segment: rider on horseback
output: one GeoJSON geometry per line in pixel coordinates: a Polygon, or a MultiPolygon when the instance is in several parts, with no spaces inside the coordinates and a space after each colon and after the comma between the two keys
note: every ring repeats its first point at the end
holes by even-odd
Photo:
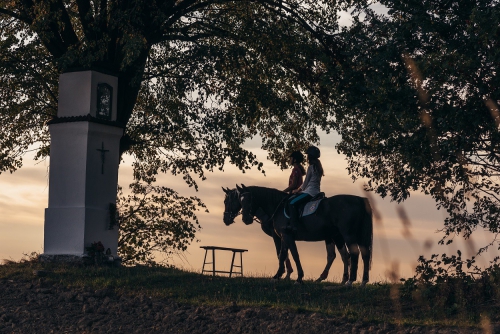
{"type": "Polygon", "coordinates": [[[303,176],[307,173],[302,165],[304,158],[303,154],[299,151],[295,151],[289,155],[290,163],[293,167],[292,171],[289,178],[289,184],[287,188],[282,191],[292,194],[292,190],[293,191],[300,187],[303,183],[303,176]]]}
{"type": "Polygon", "coordinates": [[[320,185],[321,179],[324,174],[322,165],[319,159],[320,155],[320,150],[314,146],[310,146],[306,152],[309,165],[305,179],[302,185],[297,189],[291,192],[299,194],[292,197],[289,203],[290,211],[290,228],[292,232],[296,232],[299,220],[299,215],[298,208],[303,204],[309,201],[315,196],[320,193],[320,185]]]}

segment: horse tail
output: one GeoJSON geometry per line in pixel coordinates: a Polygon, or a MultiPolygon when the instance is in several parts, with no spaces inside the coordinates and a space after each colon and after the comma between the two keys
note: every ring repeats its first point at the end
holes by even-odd
{"type": "Polygon", "coordinates": [[[369,255],[369,260],[370,268],[371,270],[371,266],[373,254],[373,228],[372,209],[369,201],[367,198],[363,198],[364,204],[364,216],[362,222],[362,240],[363,246],[367,247],[369,255]]]}

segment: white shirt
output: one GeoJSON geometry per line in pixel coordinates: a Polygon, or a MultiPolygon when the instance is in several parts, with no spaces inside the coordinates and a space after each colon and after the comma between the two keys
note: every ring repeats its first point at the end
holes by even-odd
{"type": "Polygon", "coordinates": [[[320,187],[321,175],[315,171],[315,170],[313,165],[309,165],[305,179],[301,187],[303,193],[307,193],[313,197],[320,193],[320,187]]]}

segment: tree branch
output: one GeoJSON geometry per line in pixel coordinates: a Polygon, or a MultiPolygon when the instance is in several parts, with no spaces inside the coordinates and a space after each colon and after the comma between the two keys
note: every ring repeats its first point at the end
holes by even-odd
{"type": "Polygon", "coordinates": [[[0,7],[0,13],[16,19],[29,24],[32,22],[28,18],[7,9],[3,8],[0,7]]]}
{"type": "Polygon", "coordinates": [[[327,35],[325,33],[319,32],[315,29],[302,17],[295,11],[289,8],[284,6],[282,1],[277,2],[272,0],[262,0],[262,5],[267,8],[271,11],[284,18],[293,22],[297,23],[310,32],[313,37],[319,42],[330,55],[336,59],[335,55],[332,53],[323,37],[327,35]],[[290,15],[282,15],[281,11],[277,11],[273,6],[282,9],[290,15]]]}
{"type": "MultiPolygon", "coordinates": [[[[174,6],[172,10],[174,13],[170,18],[161,25],[159,29],[160,35],[164,35],[164,29],[165,29],[173,24],[179,19],[188,13],[203,9],[210,6],[214,4],[220,4],[230,2],[234,0],[222,0],[216,1],[210,0],[205,2],[201,2],[196,5],[196,0],[188,0],[181,2],[178,6],[174,6]]],[[[153,39],[161,39],[161,37],[153,37],[153,39]]]]}
{"type": "Polygon", "coordinates": [[[61,35],[63,38],[64,43],[67,45],[76,46],[79,44],[79,40],[75,32],[66,8],[62,0],[58,1],[59,8],[61,12],[61,18],[63,25],[61,35]]]}
{"type": "Polygon", "coordinates": [[[90,0],[76,0],[79,15],[83,30],[84,33],[87,38],[91,38],[90,33],[91,35],[90,27],[94,22],[94,17],[91,15],[90,10],[91,9],[90,0]]]}

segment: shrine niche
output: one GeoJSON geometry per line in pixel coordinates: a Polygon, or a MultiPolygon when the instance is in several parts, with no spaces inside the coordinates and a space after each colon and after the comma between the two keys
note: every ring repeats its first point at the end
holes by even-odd
{"type": "Polygon", "coordinates": [[[112,110],[112,104],[113,90],[112,86],[106,83],[99,83],[97,86],[97,99],[96,114],[97,118],[107,120],[111,120],[112,110]]]}

